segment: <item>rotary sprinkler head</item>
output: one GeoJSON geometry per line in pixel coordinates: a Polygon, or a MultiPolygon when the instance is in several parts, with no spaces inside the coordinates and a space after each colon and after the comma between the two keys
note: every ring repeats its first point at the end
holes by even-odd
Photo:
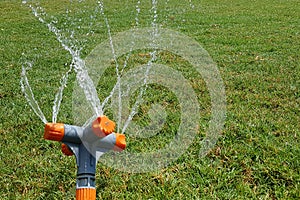
{"type": "Polygon", "coordinates": [[[96,164],[101,155],[110,150],[121,151],[126,148],[125,134],[114,133],[115,123],[107,118],[106,116],[101,116],[96,119],[88,126],[84,128],[76,126],[59,123],[48,123],[45,125],[44,138],[47,140],[57,141],[62,142],[62,151],[65,155],[70,156],[75,155],[76,159],[77,167],[76,196],[76,200],[95,200],[96,198],[95,180],[96,164]]]}

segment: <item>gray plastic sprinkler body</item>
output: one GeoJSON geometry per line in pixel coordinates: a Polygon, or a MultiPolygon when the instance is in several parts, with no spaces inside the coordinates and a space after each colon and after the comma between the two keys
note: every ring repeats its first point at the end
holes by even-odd
{"type": "Polygon", "coordinates": [[[125,150],[126,144],[124,134],[113,133],[116,124],[105,116],[101,116],[96,119],[86,128],[58,123],[47,123],[45,126],[44,138],[48,140],[58,141],[62,142],[62,150],[64,154],[68,156],[75,155],[76,159],[77,167],[76,194],[76,200],[95,200],[96,198],[95,180],[96,164],[101,155],[110,150],[119,151],[125,150]]]}

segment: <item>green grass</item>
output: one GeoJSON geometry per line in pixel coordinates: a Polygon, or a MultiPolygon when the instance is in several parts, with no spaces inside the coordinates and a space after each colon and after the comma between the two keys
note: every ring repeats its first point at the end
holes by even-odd
{"type": "MultiPolygon", "coordinates": [[[[201,128],[194,144],[175,162],[166,168],[156,172],[140,174],[131,174],[112,169],[99,162],[97,170],[97,197],[105,199],[298,199],[300,195],[300,64],[300,2],[296,0],[275,1],[217,0],[194,1],[195,9],[190,8],[187,1],[173,0],[167,6],[163,3],[159,4],[159,21],[164,27],[179,31],[197,40],[209,53],[218,66],[225,84],[227,99],[227,117],[223,134],[214,149],[204,158],[199,158],[200,141],[208,125],[210,114],[209,96],[202,79],[180,58],[165,52],[161,53],[159,63],[164,64],[176,61],[173,67],[181,72],[192,84],[201,104],[201,128]]],[[[47,119],[51,121],[52,111],[52,103],[62,75],[66,70],[71,58],[62,48],[52,33],[32,15],[31,11],[19,1],[4,0],[0,2],[0,162],[0,199],[73,199],[75,192],[76,166],[74,157],[65,157],[60,151],[60,144],[43,140],[43,124],[30,108],[21,92],[19,83],[22,63],[26,60],[34,62],[33,69],[29,73],[29,79],[36,97],[47,119]]],[[[154,84],[148,91],[147,103],[139,109],[145,114],[152,102],[160,102],[166,109],[171,123],[163,129],[161,134],[147,141],[129,137],[129,151],[150,151],[161,145],[167,144],[178,124],[177,101],[173,99],[173,94],[154,84]],[[155,139],[168,138],[157,145],[155,139]],[[149,142],[150,146],[145,146],[149,142]]],[[[136,3],[114,0],[105,2],[106,10],[113,34],[133,28],[136,3]]],[[[80,44],[85,44],[84,57],[99,43],[107,39],[107,30],[100,16],[99,21],[93,28],[94,35],[88,38],[84,33],[90,28],[86,26],[78,30],[77,35],[80,44]]],[[[72,123],[72,94],[75,74],[71,74],[69,85],[65,90],[63,102],[58,120],[65,123],[72,123]]],[[[62,5],[74,6],[67,1],[54,0],[42,3],[49,15],[56,16],[59,20],[58,27],[63,27],[65,9],[62,5]]],[[[104,98],[115,83],[114,71],[106,70],[107,77],[98,88],[101,92],[100,98],[104,98]]],[[[142,11],[139,18],[141,27],[151,26],[150,2],[141,3],[142,11]]],[[[143,64],[147,60],[135,53],[129,61],[132,66],[143,64]]],[[[85,12],[73,13],[75,19],[89,15],[93,10],[91,6],[85,8],[85,12]]],[[[147,124],[149,119],[145,115],[137,116],[138,123],[147,124]]],[[[87,4],[91,4],[95,1],[87,0],[87,4]]],[[[76,24],[67,24],[71,27],[76,24]]]]}

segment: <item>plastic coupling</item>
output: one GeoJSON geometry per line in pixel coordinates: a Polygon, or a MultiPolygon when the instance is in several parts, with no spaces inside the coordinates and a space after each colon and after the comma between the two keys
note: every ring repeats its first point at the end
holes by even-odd
{"type": "Polygon", "coordinates": [[[81,189],[77,189],[76,192],[76,200],[96,200],[96,189],[94,188],[79,188],[81,189]]]}

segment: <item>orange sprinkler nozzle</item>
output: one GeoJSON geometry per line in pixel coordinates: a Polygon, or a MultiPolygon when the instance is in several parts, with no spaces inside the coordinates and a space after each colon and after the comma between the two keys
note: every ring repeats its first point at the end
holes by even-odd
{"type": "Polygon", "coordinates": [[[126,147],[126,143],[125,136],[126,135],[117,133],[115,134],[116,136],[116,143],[114,149],[114,151],[123,151],[126,147]]]}
{"type": "Polygon", "coordinates": [[[102,137],[103,137],[110,134],[114,131],[115,127],[115,123],[107,118],[108,117],[104,116],[105,115],[99,117],[92,123],[92,127],[93,131],[97,136],[102,137]]]}
{"type": "Polygon", "coordinates": [[[56,141],[61,141],[63,139],[64,135],[64,124],[60,123],[47,123],[45,126],[44,135],[44,139],[56,141]]]}
{"type": "Polygon", "coordinates": [[[71,149],[65,144],[63,142],[61,146],[63,154],[67,156],[71,156],[75,154],[71,151],[71,149]]]}

